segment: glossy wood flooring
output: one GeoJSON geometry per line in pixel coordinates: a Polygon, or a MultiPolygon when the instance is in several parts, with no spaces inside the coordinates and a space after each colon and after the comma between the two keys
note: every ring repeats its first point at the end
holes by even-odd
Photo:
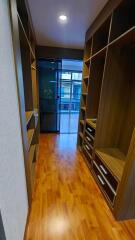
{"type": "Polygon", "coordinates": [[[39,158],[37,166],[37,173],[35,191],[27,231],[27,240],[135,240],[135,221],[116,222],[113,217],[105,201],[82,157],[80,153],[76,149],[76,135],[59,135],[50,134],[46,135],[41,135],[40,140],[40,147],[39,158]]]}

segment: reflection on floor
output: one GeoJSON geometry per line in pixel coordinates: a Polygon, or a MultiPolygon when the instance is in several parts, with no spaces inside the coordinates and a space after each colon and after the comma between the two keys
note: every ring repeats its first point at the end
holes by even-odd
{"type": "Polygon", "coordinates": [[[72,114],[66,113],[61,113],[60,122],[60,133],[77,133],[78,129],[78,123],[79,117],[79,113],[70,113],[72,114]]]}
{"type": "Polygon", "coordinates": [[[113,217],[101,193],[93,179],[89,170],[80,153],[76,148],[76,135],[69,134],[63,134],[59,135],[53,134],[48,134],[40,136],[40,146],[39,157],[37,165],[35,190],[33,200],[27,231],[27,235],[26,240],[135,240],[135,221],[116,222],[113,217]]]}

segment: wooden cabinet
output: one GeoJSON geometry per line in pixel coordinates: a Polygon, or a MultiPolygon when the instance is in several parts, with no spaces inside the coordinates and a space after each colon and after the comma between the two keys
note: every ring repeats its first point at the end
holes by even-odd
{"type": "Polygon", "coordinates": [[[135,75],[134,61],[135,51],[135,17],[133,9],[135,8],[135,2],[132,0],[125,0],[121,1],[117,1],[117,7],[111,0],[105,7],[88,31],[86,37],[86,41],[84,55],[84,68],[83,77],[82,98],[80,116],[78,140],[78,144],[82,152],[86,151],[85,158],[89,160],[89,154],[91,158],[91,171],[111,209],[117,219],[122,219],[135,218],[135,190],[134,186],[135,172],[135,97],[135,83],[134,79],[135,75]],[[83,95],[84,89],[87,94],[84,102],[83,95]],[[85,108],[85,114],[82,113],[82,108],[85,108]],[[81,126],[81,121],[83,121],[83,129],[81,126]]]}

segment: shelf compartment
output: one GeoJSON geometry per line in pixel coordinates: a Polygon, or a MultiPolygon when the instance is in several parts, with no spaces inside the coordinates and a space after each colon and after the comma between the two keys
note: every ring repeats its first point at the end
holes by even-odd
{"type": "Polygon", "coordinates": [[[93,42],[92,55],[93,55],[102,49],[106,46],[107,46],[108,42],[108,40],[110,25],[111,17],[109,16],[108,18],[101,26],[96,32],[93,37],[93,42]]]}
{"type": "Polygon", "coordinates": [[[110,38],[110,42],[112,41],[130,29],[135,26],[135,16],[134,12],[135,6],[135,1],[133,0],[124,0],[115,10],[113,14],[112,25],[110,38]]]}
{"type": "Polygon", "coordinates": [[[91,39],[87,41],[85,45],[84,54],[84,63],[86,61],[87,63],[87,59],[89,61],[91,54],[91,53],[92,39],[91,39]]]}
{"type": "Polygon", "coordinates": [[[104,58],[106,52],[107,46],[106,46],[91,56],[91,60],[95,58],[104,58]]]}
{"type": "Polygon", "coordinates": [[[87,79],[88,82],[89,78],[89,74],[88,76],[84,76],[83,78],[86,82],[87,79]]]}
{"type": "Polygon", "coordinates": [[[103,76],[104,72],[105,60],[106,55],[106,51],[105,51],[102,56],[101,58],[93,58],[91,61],[90,79],[88,88],[87,105],[87,118],[90,119],[97,118],[98,114],[99,105],[101,89],[102,85],[103,76]]]}
{"type": "Polygon", "coordinates": [[[119,181],[121,180],[124,168],[126,159],[126,156],[117,148],[103,148],[99,149],[95,149],[97,150],[95,152],[98,157],[103,161],[106,166],[110,171],[119,181]]]}
{"type": "Polygon", "coordinates": [[[102,95],[100,99],[100,108],[98,118],[98,127],[96,130],[96,135],[95,148],[114,148],[118,149],[126,156],[127,156],[135,124],[135,117],[134,104],[135,94],[134,67],[135,45],[127,44],[123,49],[123,45],[116,48],[117,47],[113,45],[109,46],[108,50],[108,54],[106,62],[106,67],[104,75],[104,79],[102,87],[102,95]]]}
{"type": "Polygon", "coordinates": [[[86,107],[81,107],[81,110],[85,112],[86,111],[86,107]]]}
{"type": "Polygon", "coordinates": [[[20,16],[18,12],[18,19],[20,23],[20,24],[25,36],[25,38],[29,47],[31,54],[33,58],[33,62],[34,62],[36,58],[34,53],[30,42],[27,35],[27,32],[26,32],[23,24],[20,16]]]}
{"type": "Polygon", "coordinates": [[[96,129],[96,125],[97,119],[86,119],[86,121],[92,128],[96,129]]]}
{"type": "Polygon", "coordinates": [[[121,48],[128,46],[132,46],[130,47],[134,46],[135,42],[135,27],[132,27],[131,29],[127,31],[111,42],[110,41],[109,46],[114,45],[121,48]]]}
{"type": "Polygon", "coordinates": [[[33,111],[27,111],[26,114],[26,124],[28,125],[33,115],[33,111]]]}
{"type": "Polygon", "coordinates": [[[21,59],[22,63],[23,77],[24,93],[25,101],[25,111],[32,111],[33,109],[33,103],[32,86],[31,69],[30,55],[30,51],[29,46],[25,38],[25,36],[24,32],[22,28],[22,24],[21,26],[19,21],[19,33],[20,41],[21,59]],[[27,58],[27,62],[26,60],[27,58]]]}
{"type": "Polygon", "coordinates": [[[28,147],[30,150],[30,146],[31,146],[34,134],[34,129],[30,129],[27,131],[28,139],[28,147]]]}
{"type": "Polygon", "coordinates": [[[84,92],[81,94],[86,97],[88,95],[86,94],[88,93],[84,92]]]}

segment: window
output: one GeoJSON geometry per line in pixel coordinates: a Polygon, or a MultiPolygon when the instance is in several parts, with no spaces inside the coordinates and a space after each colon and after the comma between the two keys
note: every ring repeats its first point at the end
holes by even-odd
{"type": "Polygon", "coordinates": [[[71,72],[62,72],[62,80],[71,80],[71,72]]]}
{"type": "Polygon", "coordinates": [[[82,73],[78,72],[73,72],[72,75],[72,80],[80,80],[81,82],[82,78],[82,73]]]}

